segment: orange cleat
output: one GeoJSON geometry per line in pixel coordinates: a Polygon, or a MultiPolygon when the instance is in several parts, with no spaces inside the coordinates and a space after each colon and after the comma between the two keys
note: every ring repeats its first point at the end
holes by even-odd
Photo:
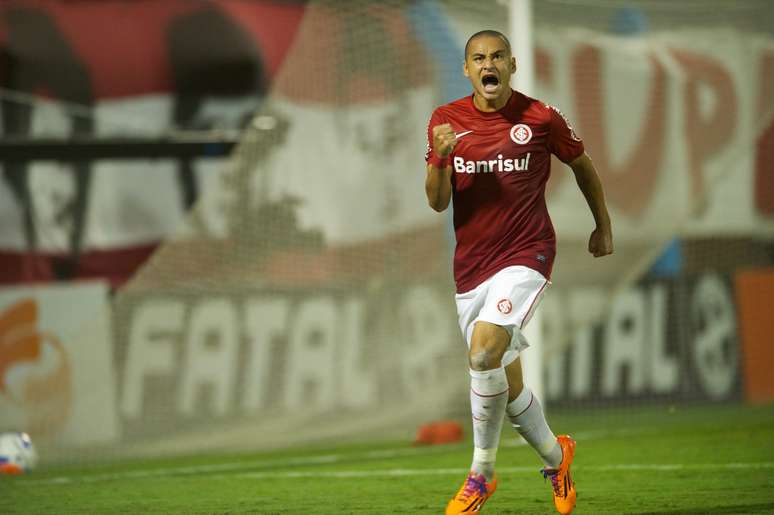
{"type": "Polygon", "coordinates": [[[453,515],[475,513],[480,513],[483,505],[495,492],[497,485],[496,477],[487,483],[485,477],[481,474],[476,475],[472,470],[460,489],[451,501],[447,505],[445,515],[453,515]]]}
{"type": "Polygon", "coordinates": [[[574,458],[576,442],[568,435],[559,435],[556,440],[562,448],[563,456],[562,461],[558,469],[543,469],[544,478],[550,479],[552,484],[554,504],[558,512],[563,515],[569,515],[573,510],[576,503],[576,489],[570,473],[570,467],[574,458]]]}

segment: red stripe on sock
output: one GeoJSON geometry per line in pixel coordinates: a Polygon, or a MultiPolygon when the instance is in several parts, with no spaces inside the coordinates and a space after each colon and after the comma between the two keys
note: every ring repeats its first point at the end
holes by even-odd
{"type": "Polygon", "coordinates": [[[509,392],[509,389],[507,389],[502,392],[496,394],[488,395],[484,395],[477,392],[472,388],[471,387],[471,392],[475,394],[477,396],[484,398],[489,398],[499,396],[505,394],[509,392]]]}
{"type": "Polygon", "coordinates": [[[520,416],[530,408],[532,403],[533,403],[534,397],[534,393],[531,392],[531,396],[530,401],[527,407],[516,415],[513,417],[516,418],[520,416]]]}

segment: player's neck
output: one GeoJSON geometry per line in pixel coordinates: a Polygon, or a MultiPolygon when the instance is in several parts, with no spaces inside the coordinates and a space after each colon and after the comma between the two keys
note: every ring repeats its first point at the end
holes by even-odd
{"type": "Polygon", "coordinates": [[[496,112],[503,108],[509,101],[513,91],[509,88],[504,94],[492,100],[488,100],[480,96],[475,91],[473,95],[473,103],[477,110],[484,112],[496,112]]]}

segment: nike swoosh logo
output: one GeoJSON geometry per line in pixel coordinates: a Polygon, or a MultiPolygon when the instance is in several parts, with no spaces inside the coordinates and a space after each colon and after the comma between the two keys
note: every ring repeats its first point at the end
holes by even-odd
{"type": "Polygon", "coordinates": [[[456,139],[459,139],[464,136],[468,134],[474,132],[471,130],[467,130],[469,131],[466,131],[458,133],[455,134],[456,139]]]}

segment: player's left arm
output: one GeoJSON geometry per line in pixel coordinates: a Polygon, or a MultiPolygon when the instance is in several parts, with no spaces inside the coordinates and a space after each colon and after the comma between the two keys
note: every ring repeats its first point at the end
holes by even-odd
{"type": "Polygon", "coordinates": [[[605,256],[613,253],[613,243],[611,223],[605,200],[604,192],[601,181],[593,163],[587,153],[583,152],[580,156],[571,161],[569,165],[573,171],[579,188],[584,196],[595,221],[596,226],[589,239],[588,250],[595,257],[605,256]]]}

